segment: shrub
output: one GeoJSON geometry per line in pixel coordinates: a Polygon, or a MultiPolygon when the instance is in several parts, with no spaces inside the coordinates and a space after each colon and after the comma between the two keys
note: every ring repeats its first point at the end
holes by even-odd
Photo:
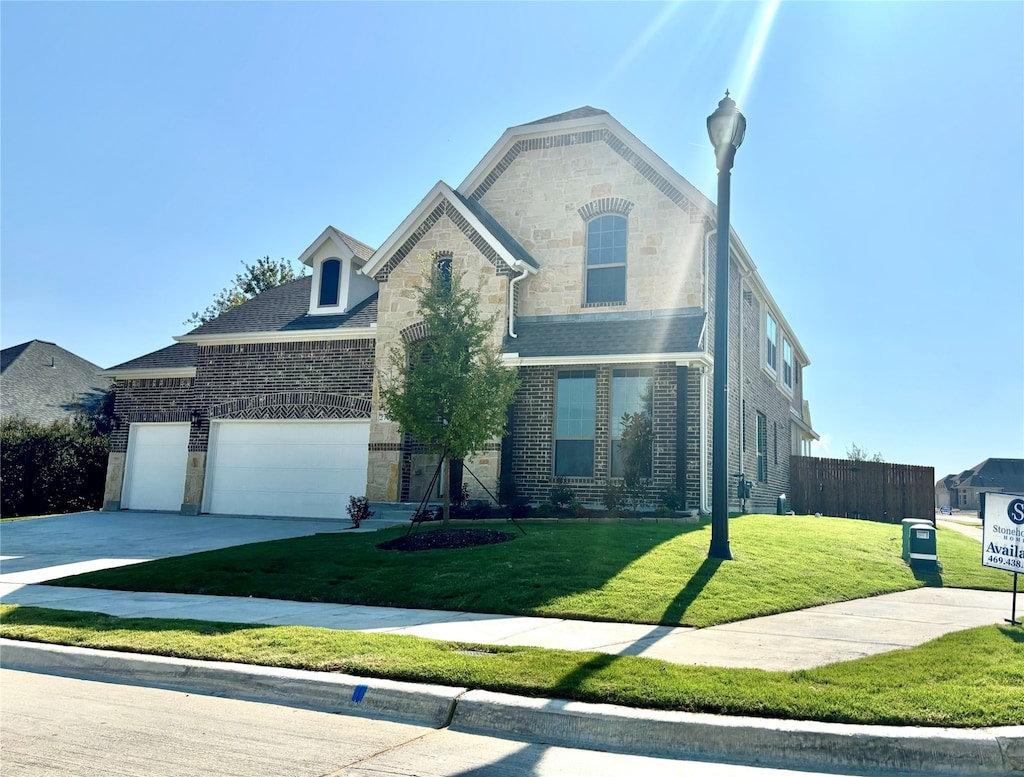
{"type": "Polygon", "coordinates": [[[620,481],[609,481],[606,486],[602,496],[602,502],[606,509],[613,513],[617,513],[625,498],[624,487],[620,481]]]}
{"type": "Polygon", "coordinates": [[[674,483],[671,487],[666,489],[662,496],[662,503],[666,509],[673,513],[686,509],[686,501],[685,492],[680,490],[674,483]]]}
{"type": "Polygon", "coordinates": [[[361,525],[362,521],[366,520],[373,516],[375,513],[369,509],[370,505],[366,497],[362,496],[358,497],[354,496],[350,496],[347,511],[352,521],[353,527],[357,528],[361,525]]]}
{"type": "Polygon", "coordinates": [[[69,512],[97,509],[102,506],[109,444],[109,437],[99,432],[87,418],[55,422],[46,426],[19,418],[9,418],[0,423],[0,516],[9,517],[69,512]]]}
{"type": "Polygon", "coordinates": [[[549,500],[552,506],[558,511],[567,511],[576,499],[574,492],[570,488],[563,486],[557,486],[550,491],[549,500]]]}

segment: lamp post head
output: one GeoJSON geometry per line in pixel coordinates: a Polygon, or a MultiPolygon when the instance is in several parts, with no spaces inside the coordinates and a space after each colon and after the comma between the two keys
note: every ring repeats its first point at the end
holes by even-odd
{"type": "Polygon", "coordinates": [[[707,126],[709,138],[715,150],[719,171],[731,169],[735,152],[741,144],[744,138],[746,126],[746,120],[742,113],[737,109],[735,101],[730,98],[728,90],[724,98],[720,101],[717,110],[707,118],[707,126]]]}

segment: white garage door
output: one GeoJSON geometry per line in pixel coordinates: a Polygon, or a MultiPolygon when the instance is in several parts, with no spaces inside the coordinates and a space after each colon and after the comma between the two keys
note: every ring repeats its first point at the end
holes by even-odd
{"type": "Polygon", "coordinates": [[[349,495],[364,495],[368,462],[369,420],[349,421],[320,421],[216,421],[212,422],[204,498],[204,511],[211,513],[332,518],[346,518],[349,495]]]}
{"type": "Polygon", "coordinates": [[[183,501],[190,423],[132,423],[129,428],[129,437],[124,484],[122,491],[122,507],[127,509],[148,510],[168,510],[179,511],[183,501]]]}

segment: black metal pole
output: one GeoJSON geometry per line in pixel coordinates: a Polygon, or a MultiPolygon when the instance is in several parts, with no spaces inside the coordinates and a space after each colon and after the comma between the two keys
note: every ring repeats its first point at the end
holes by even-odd
{"type": "Polygon", "coordinates": [[[1018,572],[1013,572],[1014,577],[1013,580],[1013,589],[1011,611],[1011,620],[1004,619],[1004,621],[1012,625],[1022,625],[1021,622],[1016,620],[1016,607],[1018,588],[1017,589],[1018,576],[1018,572]]]}
{"type": "Polygon", "coordinates": [[[714,349],[712,471],[712,534],[708,557],[728,560],[732,559],[728,535],[728,394],[729,290],[730,174],[736,148],[727,143],[716,150],[718,169],[718,198],[717,207],[715,317],[714,326],[714,349]]]}

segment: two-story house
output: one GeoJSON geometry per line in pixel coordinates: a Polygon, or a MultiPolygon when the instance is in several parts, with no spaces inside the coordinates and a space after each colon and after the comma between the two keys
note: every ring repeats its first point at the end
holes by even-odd
{"type": "MultiPolygon", "coordinates": [[[[586,107],[509,129],[457,188],[439,181],[376,251],[330,227],[300,256],[312,274],[267,292],[178,339],[178,344],[115,367],[119,427],[112,443],[106,507],[272,515],[343,516],[348,495],[365,493],[373,501],[417,500],[436,464],[383,413],[378,401],[376,371],[392,348],[424,335],[415,296],[428,271],[458,272],[468,288],[478,289],[482,314],[494,317],[494,342],[521,380],[506,435],[466,464],[494,492],[499,478],[514,480],[519,495],[542,502],[555,485],[567,485],[583,503],[599,504],[608,481],[622,474],[619,439],[624,413],[643,412],[649,420],[653,445],[651,474],[656,492],[676,487],[692,508],[709,509],[714,311],[715,206],[605,111],[586,107]]],[[[751,509],[767,510],[788,486],[789,454],[805,452],[814,435],[803,393],[803,368],[810,362],[738,238],[732,233],[730,308],[730,474],[744,472],[755,484],[751,509]]]]}

